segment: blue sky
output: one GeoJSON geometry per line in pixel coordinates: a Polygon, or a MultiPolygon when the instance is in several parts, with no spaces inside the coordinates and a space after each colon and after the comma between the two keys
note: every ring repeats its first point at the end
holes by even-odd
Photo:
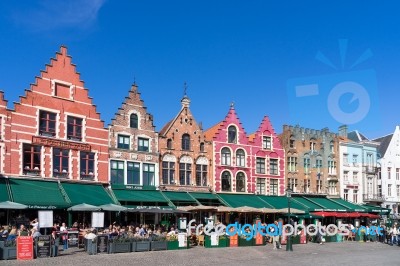
{"type": "MultiPolygon", "coordinates": [[[[231,102],[235,102],[235,107],[248,134],[256,130],[264,115],[269,115],[276,130],[281,133],[283,124],[296,124],[317,129],[328,127],[335,132],[341,123],[333,118],[328,111],[327,97],[332,88],[344,81],[353,81],[365,89],[369,96],[372,114],[368,113],[360,122],[350,124],[350,129],[358,129],[372,138],[391,133],[398,123],[396,107],[400,94],[399,85],[400,52],[399,3],[386,1],[332,1],[331,5],[324,1],[246,1],[160,1],[48,0],[44,1],[0,1],[0,31],[2,36],[0,44],[0,87],[11,104],[16,101],[62,44],[66,46],[107,125],[123,100],[135,78],[150,113],[154,115],[155,123],[158,130],[178,113],[184,82],[188,82],[188,94],[192,101],[191,108],[195,118],[207,128],[223,119],[227,113],[231,102]],[[309,84],[320,85],[321,94],[300,99],[293,96],[294,86],[309,84]],[[347,40],[347,49],[340,49],[339,40],[347,40]],[[363,54],[365,60],[350,68],[363,54]],[[317,52],[324,55],[325,60],[316,60],[317,52]]],[[[346,113],[356,111],[361,104],[351,93],[339,98],[339,105],[346,113]]]]}

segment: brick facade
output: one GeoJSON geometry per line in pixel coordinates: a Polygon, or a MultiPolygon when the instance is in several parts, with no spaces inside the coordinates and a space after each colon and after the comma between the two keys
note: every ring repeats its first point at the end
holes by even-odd
{"type": "Polygon", "coordinates": [[[125,100],[113,119],[109,127],[110,171],[110,183],[114,185],[159,186],[159,174],[158,137],[153,122],[153,116],[148,113],[137,87],[134,83],[125,100]],[[123,145],[124,139],[129,141],[128,145],[123,145]]]}
{"type": "MultiPolygon", "coordinates": [[[[76,68],[67,52],[67,48],[62,46],[60,50],[36,79],[24,96],[20,96],[20,101],[14,104],[14,110],[5,112],[7,116],[2,116],[6,121],[5,129],[6,139],[11,141],[6,143],[6,156],[3,167],[5,175],[16,176],[51,178],[55,177],[73,180],[82,180],[108,182],[108,131],[104,127],[104,122],[100,119],[100,115],[88,94],[88,90],[84,86],[84,82],[80,80],[80,74],[76,72],[76,68]]],[[[4,107],[0,106],[0,117],[4,112],[4,107]]],[[[0,105],[5,105],[3,100],[0,105]]]]}
{"type": "Polygon", "coordinates": [[[160,185],[163,189],[181,191],[207,191],[212,190],[212,173],[210,172],[211,164],[211,143],[205,140],[204,132],[201,127],[194,118],[189,108],[190,100],[186,95],[181,101],[182,108],[175,118],[165,125],[160,132],[159,137],[160,167],[160,185]]]}

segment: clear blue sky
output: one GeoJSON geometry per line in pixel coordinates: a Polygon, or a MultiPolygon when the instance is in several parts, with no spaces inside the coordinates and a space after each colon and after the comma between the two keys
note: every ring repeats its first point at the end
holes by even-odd
{"type": "MultiPolygon", "coordinates": [[[[292,81],[314,78],[316,83],[323,83],[328,79],[342,79],[341,74],[369,48],[373,56],[351,69],[357,71],[368,69],[376,72],[376,78],[368,76],[367,80],[377,83],[372,86],[371,104],[380,106],[374,117],[379,127],[372,122],[351,125],[351,129],[358,129],[372,138],[391,133],[398,122],[398,107],[400,76],[400,20],[398,14],[400,6],[396,1],[332,1],[331,5],[324,1],[133,1],[73,0],[69,1],[47,0],[43,1],[1,1],[0,86],[10,103],[10,107],[24,91],[59,49],[60,45],[65,44],[103,118],[107,125],[127,94],[135,76],[147,108],[154,116],[156,126],[158,130],[178,113],[183,92],[183,82],[188,82],[188,94],[192,101],[191,110],[206,129],[224,118],[232,100],[248,134],[256,130],[264,115],[269,115],[276,130],[281,133],[283,124],[295,123],[318,129],[326,127],[336,131],[339,124],[333,122],[322,109],[327,109],[325,102],[327,95],[311,98],[307,108],[288,95],[288,84],[292,81]],[[338,39],[348,39],[345,69],[341,67],[341,58],[338,39]],[[334,69],[315,59],[318,50],[338,68],[334,69]],[[314,114],[311,118],[307,111],[314,114]]],[[[345,95],[340,100],[344,110],[350,111],[357,107],[358,101],[351,102],[351,97],[345,95]]],[[[356,81],[368,74],[357,73],[351,77],[356,81]]]]}

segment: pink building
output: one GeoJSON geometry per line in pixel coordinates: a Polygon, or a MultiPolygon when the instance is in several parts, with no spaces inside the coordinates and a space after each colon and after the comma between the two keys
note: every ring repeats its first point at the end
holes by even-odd
{"type": "Polygon", "coordinates": [[[284,157],[284,152],[268,118],[264,118],[257,132],[248,137],[232,105],[225,119],[206,131],[206,139],[213,142],[213,165],[212,174],[214,178],[213,183],[214,190],[217,192],[238,193],[256,193],[266,195],[280,195],[284,194],[284,172],[285,168],[284,157]]]}

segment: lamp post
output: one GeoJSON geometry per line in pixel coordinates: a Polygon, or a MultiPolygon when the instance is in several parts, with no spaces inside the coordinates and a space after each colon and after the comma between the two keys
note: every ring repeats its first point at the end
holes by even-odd
{"type": "MultiPolygon", "coordinates": [[[[291,208],[290,210],[291,197],[292,191],[289,187],[286,191],[286,196],[288,200],[288,224],[290,223],[291,219],[291,208]]],[[[287,240],[286,251],[293,251],[292,244],[292,237],[290,234],[288,237],[287,235],[287,240]]]]}

